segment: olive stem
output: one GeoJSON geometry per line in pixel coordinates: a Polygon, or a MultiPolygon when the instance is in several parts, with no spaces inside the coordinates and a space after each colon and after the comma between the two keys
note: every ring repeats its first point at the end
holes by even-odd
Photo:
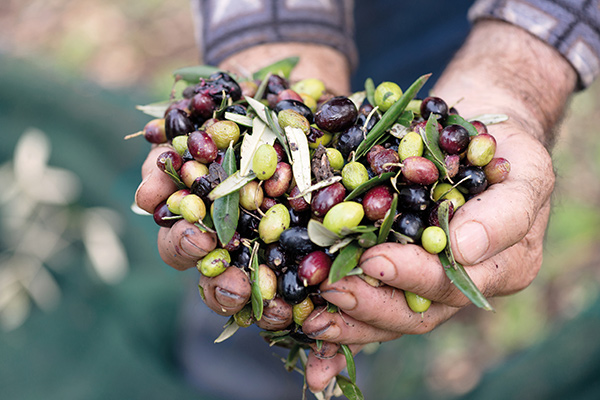
{"type": "Polygon", "coordinates": [[[132,134],[126,135],[124,138],[124,140],[127,140],[135,137],[140,136],[144,134],[144,132],[143,130],[132,134]]]}

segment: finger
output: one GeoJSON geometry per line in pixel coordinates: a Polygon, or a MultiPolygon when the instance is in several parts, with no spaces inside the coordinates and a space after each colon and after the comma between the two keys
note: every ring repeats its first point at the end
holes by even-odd
{"type": "MultiPolygon", "coordinates": [[[[311,351],[308,356],[306,371],[306,379],[309,389],[314,393],[321,392],[328,386],[332,379],[342,372],[346,366],[345,356],[340,353],[335,354],[332,358],[326,359],[319,358],[311,351]]],[[[353,354],[358,353],[363,346],[359,345],[350,345],[349,347],[353,354]]]]}
{"type": "Polygon", "coordinates": [[[233,266],[227,268],[224,272],[216,277],[206,277],[201,275],[198,285],[202,288],[203,298],[208,307],[217,313],[224,316],[230,316],[241,310],[247,303],[250,298],[251,292],[251,287],[248,276],[243,270],[233,266]]]}
{"type": "Polygon", "coordinates": [[[267,305],[264,308],[262,318],[256,322],[257,326],[263,329],[272,331],[281,330],[289,326],[293,321],[292,306],[279,297],[275,297],[273,300],[269,301],[267,305]]]}
{"type": "Polygon", "coordinates": [[[525,133],[505,136],[499,136],[496,156],[508,159],[511,164],[510,174],[504,182],[493,185],[458,209],[450,223],[450,242],[457,261],[465,265],[473,265],[491,257],[520,241],[528,232],[532,226],[538,213],[550,197],[554,184],[554,175],[549,154],[537,140],[525,133]]]}
{"type": "Polygon", "coordinates": [[[164,262],[176,269],[183,270],[190,268],[195,267],[198,260],[202,258],[216,247],[217,243],[216,235],[211,233],[201,232],[198,227],[184,220],[179,220],[170,228],[160,228],[158,235],[158,247],[159,253],[164,262]]]}
{"type": "Polygon", "coordinates": [[[159,146],[152,149],[148,155],[142,166],[142,180],[137,189],[135,195],[135,201],[138,206],[149,213],[153,213],[156,206],[169,197],[169,195],[177,190],[177,186],[169,176],[157,166],[156,161],[157,157],[169,147],[163,146],[159,146]]]}
{"type": "Polygon", "coordinates": [[[337,353],[340,348],[340,344],[326,341],[321,341],[319,345],[316,342],[309,344],[310,347],[315,356],[320,359],[330,359],[336,356],[337,353]]]}
{"type": "MultiPolygon", "coordinates": [[[[413,292],[428,299],[454,307],[462,307],[470,302],[465,295],[450,281],[436,256],[432,256],[419,246],[387,243],[368,249],[362,256],[360,266],[367,275],[377,278],[389,286],[413,292]]],[[[478,289],[487,297],[510,294],[521,290],[530,284],[537,274],[542,262],[543,239],[549,213],[550,206],[548,202],[539,213],[532,228],[523,240],[501,253],[479,264],[465,267],[465,270],[478,289]]],[[[380,307],[374,303],[370,307],[380,307]]],[[[361,293],[357,298],[364,298],[361,293]]]]}
{"type": "Polygon", "coordinates": [[[364,322],[357,320],[341,312],[330,313],[317,308],[313,313],[303,324],[302,328],[304,333],[311,338],[315,339],[348,344],[363,344],[393,340],[401,336],[398,332],[387,331],[382,329],[377,328],[364,322]]]}
{"type": "MultiPolygon", "coordinates": [[[[457,312],[458,308],[447,306],[441,303],[433,303],[428,310],[422,313],[416,313],[409,306],[402,290],[385,285],[374,288],[359,277],[347,277],[333,284],[324,284],[320,287],[323,298],[339,307],[343,313],[374,328],[384,331],[407,334],[420,334],[430,331],[457,312]]],[[[341,336],[337,336],[336,341],[353,342],[360,342],[354,335],[361,335],[359,331],[342,331],[341,336]]],[[[339,323],[331,320],[316,317],[313,324],[318,324],[322,327],[308,326],[316,332],[325,328],[331,323],[339,323]]],[[[379,342],[385,340],[386,336],[378,339],[379,342]]],[[[349,321],[345,318],[341,317],[342,321],[349,321]]]]}

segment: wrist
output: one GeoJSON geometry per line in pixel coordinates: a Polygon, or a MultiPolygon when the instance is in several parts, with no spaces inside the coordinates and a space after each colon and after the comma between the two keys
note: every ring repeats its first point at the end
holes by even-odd
{"type": "Polygon", "coordinates": [[[549,147],[553,137],[553,128],[561,117],[569,97],[575,88],[576,82],[576,73],[570,64],[554,49],[522,29],[500,21],[484,20],[476,23],[467,41],[440,78],[434,89],[435,94],[447,100],[449,104],[458,103],[457,108],[466,117],[473,117],[480,114],[491,113],[503,113],[508,115],[514,123],[521,125],[527,132],[549,147]]]}
{"type": "Polygon", "coordinates": [[[307,78],[316,78],[322,80],[328,90],[337,95],[346,95],[350,93],[350,67],[346,57],[340,52],[327,46],[307,43],[274,43],[250,47],[227,58],[218,66],[223,69],[244,76],[272,63],[287,57],[296,56],[300,58],[290,77],[291,82],[307,78]]]}

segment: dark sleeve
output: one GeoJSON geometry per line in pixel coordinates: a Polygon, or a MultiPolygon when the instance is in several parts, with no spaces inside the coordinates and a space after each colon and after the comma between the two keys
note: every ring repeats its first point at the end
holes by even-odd
{"type": "Polygon", "coordinates": [[[231,55],[255,45],[270,43],[292,42],[311,43],[329,46],[344,54],[353,68],[357,65],[357,53],[353,38],[353,0],[192,0],[192,9],[195,19],[196,37],[204,64],[216,65],[231,55]]]}
{"type": "Polygon", "coordinates": [[[487,18],[499,19],[520,26],[557,49],[571,64],[578,73],[580,89],[590,85],[600,72],[600,0],[477,0],[470,10],[469,17],[471,21],[487,18]]]}

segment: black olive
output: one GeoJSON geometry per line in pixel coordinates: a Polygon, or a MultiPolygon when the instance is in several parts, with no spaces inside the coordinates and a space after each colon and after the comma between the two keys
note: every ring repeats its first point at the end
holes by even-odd
{"type": "Polygon", "coordinates": [[[308,288],[303,285],[299,280],[296,268],[288,268],[285,272],[278,277],[278,293],[287,303],[293,306],[300,303],[308,296],[309,292],[308,288]]]}
{"type": "Polygon", "coordinates": [[[310,239],[308,235],[307,228],[304,226],[295,226],[285,230],[284,230],[279,239],[279,242],[284,251],[293,258],[307,254],[317,249],[317,247],[310,239]]]}
{"type": "Polygon", "coordinates": [[[280,101],[275,104],[274,110],[277,114],[281,111],[287,109],[291,109],[299,113],[305,117],[311,124],[314,122],[314,116],[310,108],[300,101],[292,99],[286,99],[280,101]]]}

